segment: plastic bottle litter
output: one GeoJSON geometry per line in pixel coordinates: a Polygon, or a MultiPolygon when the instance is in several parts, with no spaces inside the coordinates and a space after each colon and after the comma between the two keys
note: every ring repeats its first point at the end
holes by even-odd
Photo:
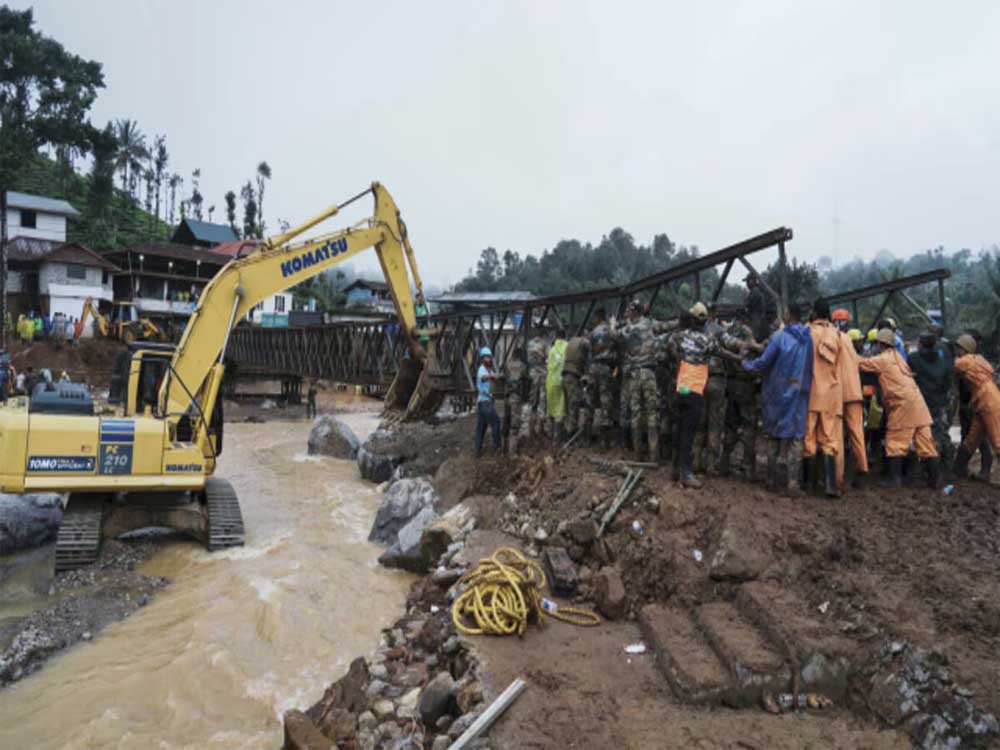
{"type": "Polygon", "coordinates": [[[954,494],[953,493],[955,488],[953,484],[947,484],[943,489],[943,494],[948,495],[954,494]]]}
{"type": "Polygon", "coordinates": [[[644,529],[642,525],[638,519],[633,521],[632,526],[633,531],[640,536],[644,534],[644,529]]]}
{"type": "Polygon", "coordinates": [[[642,654],[646,652],[647,648],[645,644],[641,642],[639,643],[632,644],[625,646],[626,653],[633,654],[642,654]]]}
{"type": "Polygon", "coordinates": [[[556,612],[558,609],[558,605],[556,602],[543,597],[541,605],[543,610],[549,612],[556,612]]]}
{"type": "Polygon", "coordinates": [[[694,559],[698,562],[701,562],[703,558],[703,554],[701,550],[697,549],[694,549],[693,552],[694,559]]]}

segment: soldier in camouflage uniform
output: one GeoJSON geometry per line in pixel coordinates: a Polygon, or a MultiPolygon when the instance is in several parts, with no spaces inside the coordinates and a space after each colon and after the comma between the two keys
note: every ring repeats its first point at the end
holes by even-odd
{"type": "Polygon", "coordinates": [[[593,430],[595,436],[600,435],[606,447],[610,441],[614,410],[614,380],[613,375],[617,362],[617,354],[614,336],[608,323],[605,308],[599,308],[595,313],[595,324],[589,335],[591,354],[588,365],[587,376],[590,398],[584,402],[582,417],[587,435],[593,430]]]}
{"type": "Polygon", "coordinates": [[[642,435],[644,426],[649,444],[650,460],[657,461],[659,457],[659,392],[655,373],[656,361],[656,336],[666,331],[665,326],[642,315],[641,302],[634,301],[629,305],[629,322],[615,335],[623,348],[624,379],[622,401],[628,405],[634,454],[637,460],[642,460],[642,435]]]}
{"type": "Polygon", "coordinates": [[[523,406],[522,419],[522,435],[526,431],[526,437],[533,438],[538,434],[538,419],[542,418],[544,424],[547,412],[546,387],[549,345],[541,329],[536,329],[527,346],[527,362],[528,392],[523,406]]]}
{"type": "Polygon", "coordinates": [[[695,434],[701,421],[703,402],[703,391],[708,379],[708,364],[710,356],[719,354],[721,346],[719,337],[704,330],[708,311],[702,303],[696,303],[685,318],[687,325],[669,339],[670,353],[679,364],[676,403],[677,408],[674,429],[674,474],[685,487],[700,488],[702,483],[694,477],[692,452],[695,434]]]}
{"type": "Polygon", "coordinates": [[[673,342],[690,323],[690,315],[684,311],[671,333],[656,337],[657,353],[657,378],[660,395],[660,416],[659,421],[661,440],[660,448],[661,456],[668,458],[673,448],[673,439],[674,419],[676,411],[676,387],[678,362],[671,353],[675,346],[673,342]]]}
{"type": "Polygon", "coordinates": [[[527,367],[525,361],[525,352],[522,346],[511,354],[506,365],[506,390],[505,417],[507,424],[507,444],[509,456],[516,455],[520,438],[524,437],[523,431],[524,396],[528,389],[527,367]]]}
{"type": "MultiPolygon", "coordinates": [[[[738,364],[727,362],[728,375],[727,384],[727,400],[722,458],[719,466],[721,475],[725,476],[730,473],[732,453],[737,444],[742,444],[742,469],[747,479],[752,482],[757,481],[756,460],[756,443],[760,410],[760,388],[759,379],[745,370],[738,364]]],[[[742,308],[727,332],[729,343],[744,342],[756,348],[753,332],[748,323],[748,314],[742,308]]]]}
{"type": "MultiPolygon", "coordinates": [[[[709,377],[705,386],[702,421],[694,441],[694,458],[696,470],[703,469],[708,475],[717,475],[717,465],[721,452],[722,435],[725,423],[727,400],[727,371],[721,356],[712,353],[708,358],[709,377]]],[[[726,332],[718,322],[713,305],[708,308],[709,315],[704,330],[706,334],[718,339],[726,332]]]]}

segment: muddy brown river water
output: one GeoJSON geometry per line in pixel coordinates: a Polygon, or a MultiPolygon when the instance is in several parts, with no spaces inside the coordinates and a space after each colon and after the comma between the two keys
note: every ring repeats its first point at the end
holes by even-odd
{"type": "MultiPolygon", "coordinates": [[[[354,657],[374,649],[380,629],[399,616],[410,578],[376,565],[380,550],[365,540],[380,499],[375,489],[360,479],[354,462],[306,456],[307,422],[271,422],[267,424],[232,424],[226,426],[226,445],[218,474],[231,480],[239,493],[247,530],[246,547],[210,554],[192,542],[168,541],[143,567],[142,572],[170,577],[171,585],[133,616],[104,630],[93,642],[79,644],[50,660],[40,671],[0,692],[0,748],[278,748],[282,740],[280,717],[285,709],[310,705],[354,657]]],[[[362,413],[343,416],[362,438],[376,426],[375,415],[362,413]]]]}

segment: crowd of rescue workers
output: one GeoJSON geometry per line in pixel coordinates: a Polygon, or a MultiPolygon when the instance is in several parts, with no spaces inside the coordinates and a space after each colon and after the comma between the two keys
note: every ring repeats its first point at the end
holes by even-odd
{"type": "Polygon", "coordinates": [[[635,299],[628,304],[626,321],[619,321],[597,308],[589,331],[567,339],[565,329],[533,325],[527,343],[511,351],[499,369],[488,346],[480,350],[475,451],[481,457],[487,431],[491,432],[493,451],[516,455],[527,441],[548,440],[553,446],[601,444],[631,450],[636,463],[672,462],[674,480],[686,487],[701,488],[698,476],[730,476],[736,473],[758,482],[758,432],[766,439],[765,481],[769,489],[796,497],[808,488],[838,498],[847,486],[861,487],[865,476],[877,468],[883,486],[896,487],[923,477],[929,487],[942,488],[946,476],[967,476],[969,460],[978,450],[981,455],[979,479],[989,480],[993,453],[1000,453],[1000,396],[992,365],[978,352],[982,338],[972,329],[949,342],[938,325],[920,333],[909,352],[893,318],[882,319],[867,333],[851,326],[851,314],[820,299],[809,305],[789,304],[780,319],[765,303],[758,277],[750,275],[745,305],[723,315],[718,307],[697,302],[676,321],[653,320],[648,306],[635,299]],[[962,439],[957,449],[950,434],[957,412],[962,439]]]}

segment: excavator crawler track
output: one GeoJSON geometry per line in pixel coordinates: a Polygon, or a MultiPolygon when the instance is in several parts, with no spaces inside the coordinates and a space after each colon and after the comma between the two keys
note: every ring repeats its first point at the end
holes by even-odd
{"type": "Polygon", "coordinates": [[[237,495],[229,482],[223,479],[213,477],[206,481],[205,492],[208,520],[208,549],[212,551],[229,547],[244,546],[244,525],[237,495]]]}
{"type": "Polygon", "coordinates": [[[57,535],[55,555],[55,572],[71,570],[91,564],[96,561],[100,548],[102,519],[104,503],[104,497],[71,496],[67,503],[57,535]]]}

